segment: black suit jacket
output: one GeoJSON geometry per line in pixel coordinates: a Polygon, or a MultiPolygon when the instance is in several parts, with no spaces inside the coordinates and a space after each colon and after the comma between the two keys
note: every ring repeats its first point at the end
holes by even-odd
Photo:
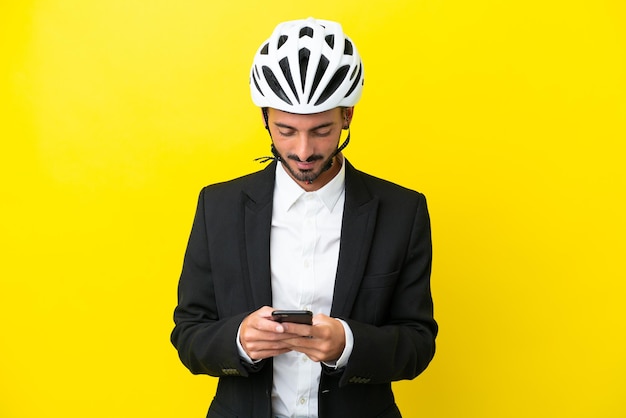
{"type": "MultiPolygon", "coordinates": [[[[414,378],[426,368],[434,354],[437,325],[433,317],[430,277],[432,255],[429,217],[424,195],[360,172],[346,160],[346,192],[339,257],[332,306],[330,316],[346,320],[354,335],[354,348],[346,367],[338,370],[323,367],[319,390],[319,418],[346,417],[400,417],[391,389],[391,381],[414,378]]],[[[227,182],[206,187],[201,192],[179,283],[178,305],[174,314],[175,326],[171,338],[184,365],[194,374],[206,374],[219,377],[218,390],[209,410],[209,417],[271,417],[272,359],[251,366],[240,359],[235,342],[238,328],[245,316],[263,306],[272,304],[269,245],[275,172],[275,161],[264,170],[227,182]]]]}

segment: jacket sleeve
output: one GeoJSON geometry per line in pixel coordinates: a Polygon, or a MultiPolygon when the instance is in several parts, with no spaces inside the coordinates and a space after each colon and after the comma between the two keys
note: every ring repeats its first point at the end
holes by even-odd
{"type": "MultiPolygon", "coordinates": [[[[439,329],[433,317],[433,305],[430,286],[430,279],[432,260],[432,250],[430,224],[426,201],[420,193],[408,239],[408,245],[403,259],[398,270],[389,275],[388,281],[395,283],[390,290],[377,289],[361,289],[361,292],[371,291],[373,295],[372,300],[380,300],[381,294],[388,291],[391,297],[382,302],[386,305],[384,317],[374,322],[361,320],[359,311],[372,310],[373,306],[355,306],[352,317],[342,318],[349,324],[354,336],[354,347],[349,360],[340,378],[339,386],[343,386],[350,383],[363,383],[374,384],[414,378],[426,369],[435,354],[435,338],[439,329]]],[[[379,253],[386,252],[380,247],[375,247],[369,257],[385,257],[379,253]]],[[[387,246],[393,246],[394,236],[384,235],[386,243],[377,243],[387,246]]],[[[378,283],[381,284],[381,278],[377,277],[378,283]]],[[[361,294],[366,300],[368,296],[361,294]]],[[[325,369],[329,374],[333,371],[325,369]]]]}
{"type": "Polygon", "coordinates": [[[219,377],[240,375],[247,376],[249,372],[260,369],[263,364],[249,365],[242,362],[237,351],[236,338],[239,325],[249,312],[245,312],[225,318],[220,318],[218,314],[218,303],[216,299],[215,285],[212,273],[211,258],[207,226],[207,212],[205,208],[207,190],[205,187],[200,195],[196,212],[184,259],[183,267],[178,286],[178,304],[174,312],[175,326],[171,335],[171,341],[177,350],[182,363],[194,374],[206,374],[219,377]]]}

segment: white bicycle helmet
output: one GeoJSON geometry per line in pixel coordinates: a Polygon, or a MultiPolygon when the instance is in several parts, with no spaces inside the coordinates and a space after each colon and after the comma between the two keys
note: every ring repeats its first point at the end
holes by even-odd
{"type": "Polygon", "coordinates": [[[332,21],[309,19],[284,22],[278,25],[268,40],[257,50],[251,70],[250,83],[252,98],[255,105],[263,108],[268,107],[296,114],[307,114],[318,113],[338,107],[349,107],[355,105],[360,98],[364,81],[363,66],[355,45],[344,33],[340,24],[332,21]]]}

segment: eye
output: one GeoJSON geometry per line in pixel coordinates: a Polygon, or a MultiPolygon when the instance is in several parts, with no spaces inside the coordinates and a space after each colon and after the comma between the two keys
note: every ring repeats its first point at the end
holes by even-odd
{"type": "Polygon", "coordinates": [[[317,130],[313,132],[313,135],[320,137],[326,137],[330,135],[332,131],[331,129],[325,129],[323,130],[317,130]]]}
{"type": "Polygon", "coordinates": [[[294,130],[280,130],[279,128],[278,132],[281,136],[286,137],[294,136],[295,132],[294,130]]]}

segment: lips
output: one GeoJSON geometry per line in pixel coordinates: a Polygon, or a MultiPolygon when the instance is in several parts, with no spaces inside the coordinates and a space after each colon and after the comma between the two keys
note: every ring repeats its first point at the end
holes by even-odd
{"type": "Polygon", "coordinates": [[[304,171],[308,171],[313,169],[315,165],[315,162],[296,162],[296,164],[299,170],[304,171]]]}

